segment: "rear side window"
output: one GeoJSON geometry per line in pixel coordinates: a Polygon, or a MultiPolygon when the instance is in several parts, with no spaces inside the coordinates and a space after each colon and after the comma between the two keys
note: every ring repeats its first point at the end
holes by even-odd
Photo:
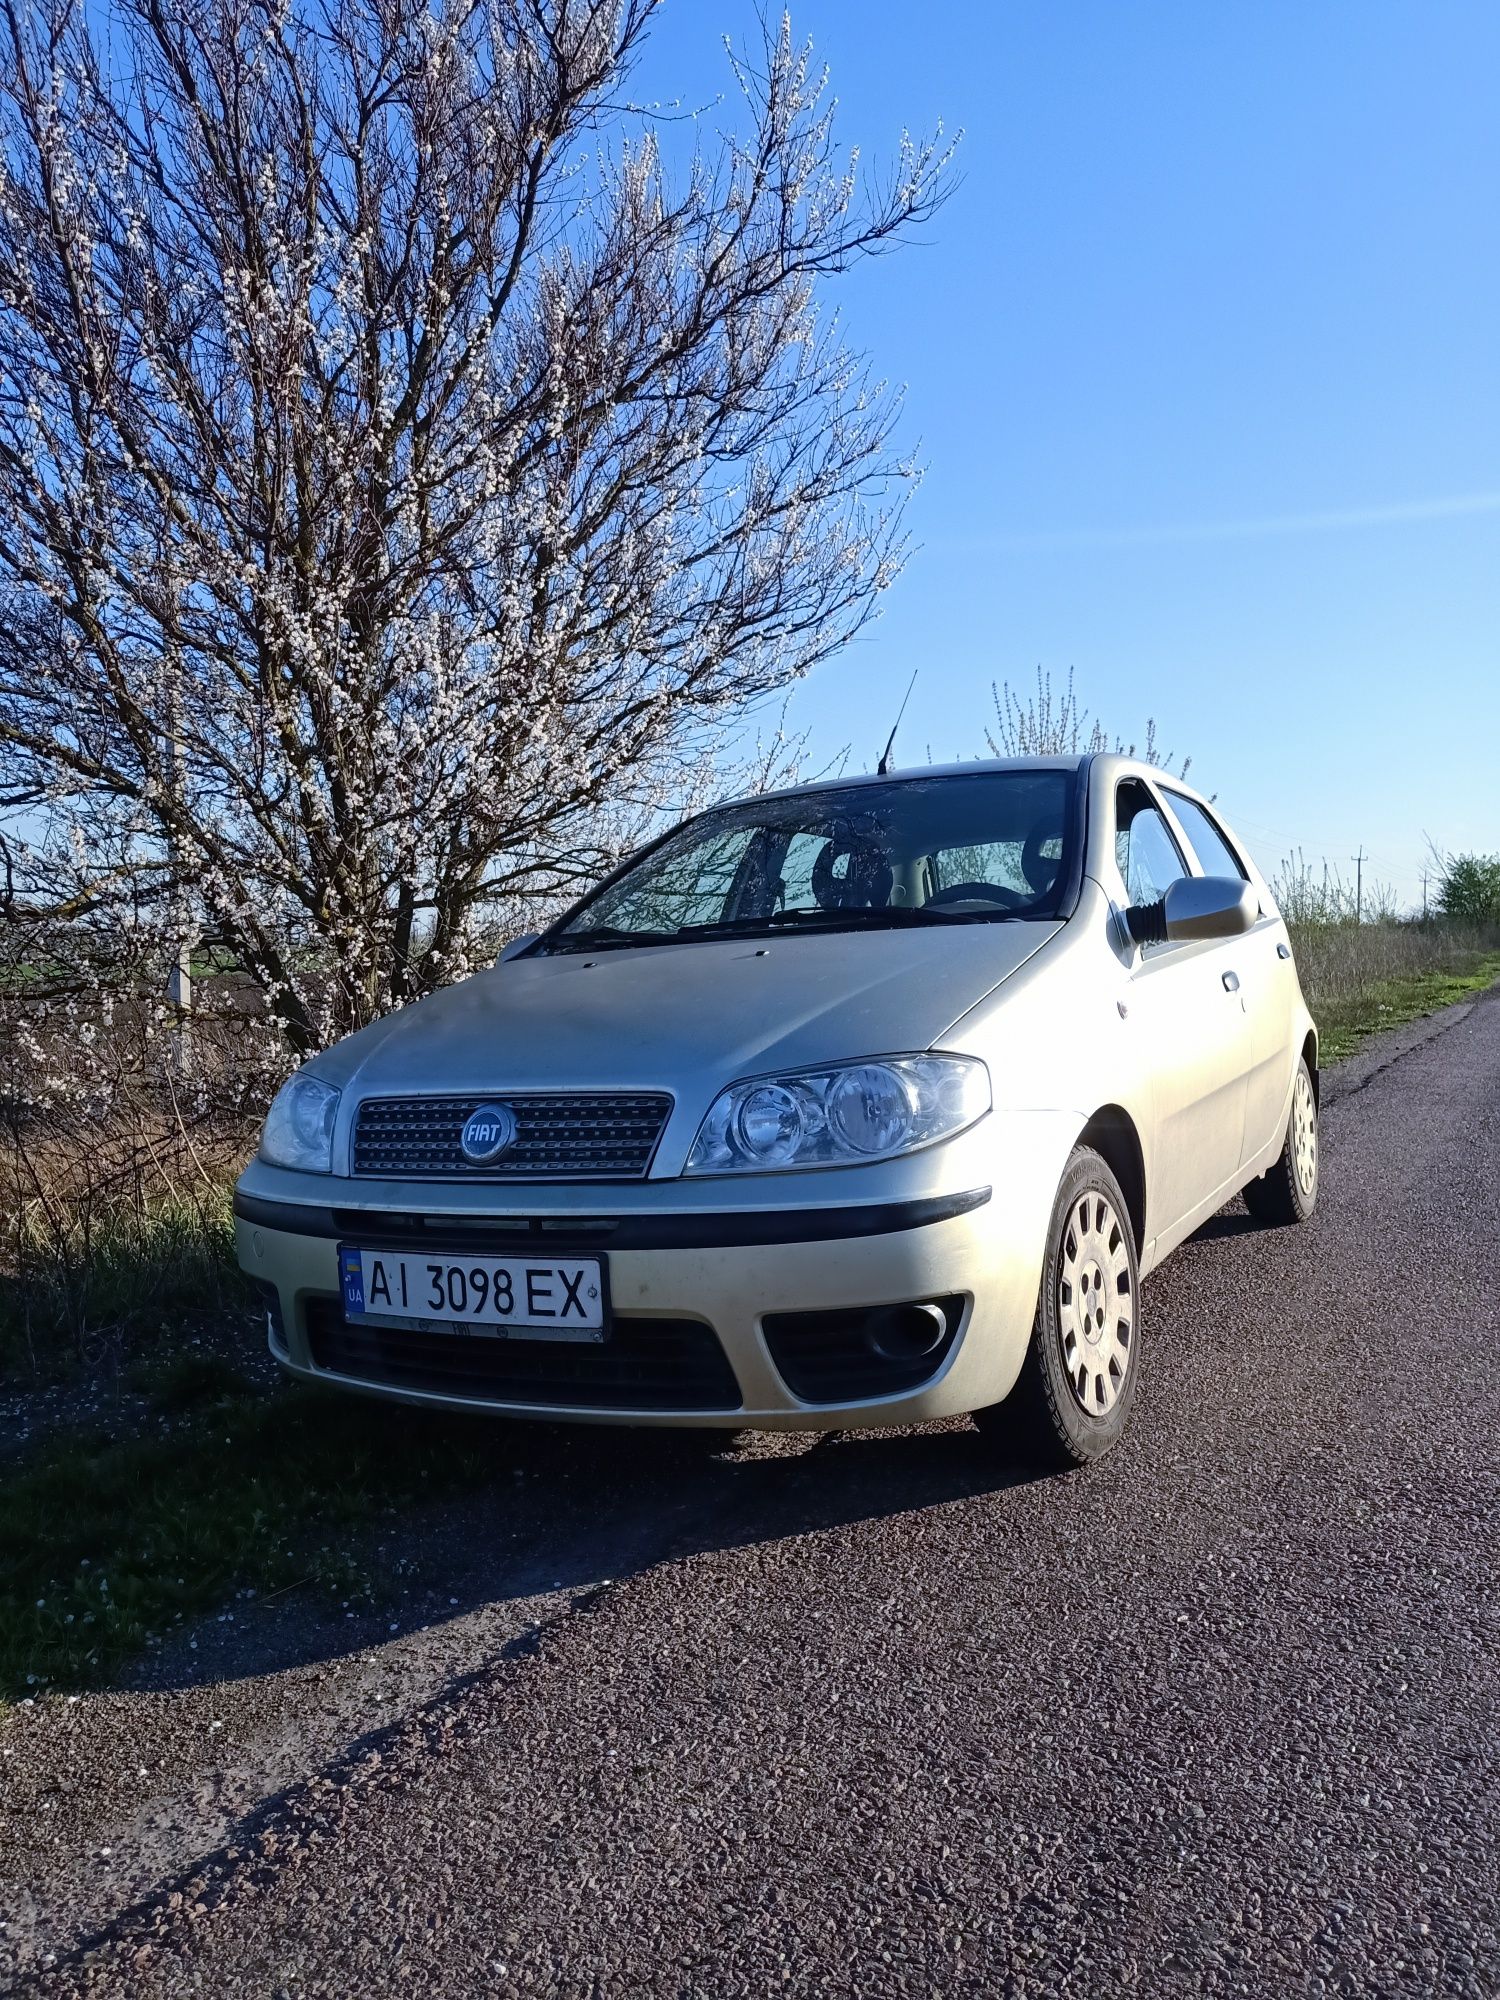
{"type": "Polygon", "coordinates": [[[1246,870],[1208,813],[1194,801],[1169,789],[1166,795],[1207,876],[1247,880],[1246,870]]]}

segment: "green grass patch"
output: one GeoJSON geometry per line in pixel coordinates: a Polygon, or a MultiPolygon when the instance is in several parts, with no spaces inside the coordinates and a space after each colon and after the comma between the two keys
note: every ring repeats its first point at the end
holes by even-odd
{"type": "Polygon", "coordinates": [[[186,1315],[218,1314],[249,1301],[249,1290],[235,1263],[230,1185],[220,1188],[204,1188],[194,1196],[97,1210],[86,1203],[18,1199],[6,1236],[0,1280],[0,1359],[41,1376],[68,1371],[100,1336],[136,1342],[164,1329],[177,1329],[186,1315]]]}
{"type": "Polygon", "coordinates": [[[1325,1066],[1345,1060],[1371,1035],[1430,1014],[1487,987],[1500,979],[1500,951],[1482,954],[1468,970],[1439,969],[1376,981],[1358,990],[1325,999],[1321,1006],[1312,1006],[1320,1029],[1320,1062],[1325,1066]]]}
{"type": "Polygon", "coordinates": [[[378,1585],[369,1568],[370,1529],[423,1498],[472,1488],[494,1476],[499,1438],[494,1426],[289,1387],[269,1394],[246,1390],[227,1363],[183,1356],[156,1370],[153,1424],[186,1409],[165,1433],[124,1439],[58,1437],[27,1459],[0,1469],[0,1700],[107,1683],[125,1662],[155,1649],[195,1616],[230,1604],[240,1616],[258,1615],[238,1596],[304,1585],[340,1601],[373,1601],[378,1585]]]}

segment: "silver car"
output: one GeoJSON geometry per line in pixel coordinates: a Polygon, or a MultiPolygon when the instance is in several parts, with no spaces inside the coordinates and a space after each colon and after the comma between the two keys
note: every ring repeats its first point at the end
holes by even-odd
{"type": "Polygon", "coordinates": [[[805,787],[717,807],[687,821],[626,864],[543,935],[511,945],[496,967],[374,1024],[309,1063],[279,1094],[235,1199],[240,1260],[266,1294],[272,1352],[294,1375],[411,1402],[607,1422],[804,1429],[893,1426],[968,1412],[1031,1455],[1076,1464],[1107,1452],[1127,1422],[1143,1367],[1142,1277],[1238,1190],[1266,1222],[1305,1221],[1318,1194],[1317,1037],[1270,890],[1210,804],[1174,778],[1114,755],[968,764],[805,787]]]}

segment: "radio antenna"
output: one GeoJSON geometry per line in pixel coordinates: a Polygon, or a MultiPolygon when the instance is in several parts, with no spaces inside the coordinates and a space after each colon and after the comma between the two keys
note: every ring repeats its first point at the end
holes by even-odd
{"type": "Polygon", "coordinates": [[[883,753],[877,768],[877,775],[883,776],[888,774],[892,755],[898,730],[917,677],[917,670],[914,670],[883,753]]]}

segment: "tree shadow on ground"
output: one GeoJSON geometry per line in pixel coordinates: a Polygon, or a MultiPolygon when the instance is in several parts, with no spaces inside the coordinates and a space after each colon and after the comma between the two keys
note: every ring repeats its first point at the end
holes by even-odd
{"type": "Polygon", "coordinates": [[[267,1674],[365,1653],[388,1638],[464,1618],[478,1608],[621,1581],[663,1562],[846,1526],[1027,1484],[1038,1475],[962,1420],[907,1431],[780,1435],[566,1425],[364,1408],[395,1462],[408,1433],[412,1450],[492,1455],[489,1473],[465,1490],[373,1519],[382,1496],[372,1491],[372,1527],[350,1539],[350,1555],[366,1562],[377,1583],[375,1603],[353,1616],[313,1582],[235,1609],[234,1626],[198,1625],[199,1650],[177,1641],[153,1661],[129,1663],[112,1684],[163,1689],[267,1674]]]}
{"type": "MultiPolygon", "coordinates": [[[[887,1517],[1023,1484],[1034,1474],[961,1419],[908,1431],[781,1434],[567,1425],[435,1412],[304,1387],[263,1396],[243,1379],[224,1403],[170,1411],[161,1394],[96,1454],[82,1450],[21,1500],[0,1493],[0,1574],[9,1548],[20,1584],[9,1592],[29,1629],[1,1652],[17,1693],[30,1681],[55,1693],[82,1686],[170,1691],[368,1654],[396,1634],[439,1628],[476,1612],[633,1575],[664,1561],[887,1517]],[[111,1613],[131,1588],[141,1609],[133,1626],[104,1637],[90,1589],[103,1564],[111,1580],[111,1613]],[[45,1621],[65,1618],[71,1637],[48,1648],[45,1621]]],[[[1261,1228],[1237,1202],[1204,1223],[1187,1250],[1248,1238],[1261,1228]]]]}
{"type": "MultiPolygon", "coordinates": [[[[487,1422],[495,1456],[494,1479],[478,1489],[415,1513],[398,1536],[405,1554],[420,1550],[419,1586],[401,1620],[402,1637],[439,1628],[480,1608],[560,1592],[562,1603],[441,1676],[413,1705],[363,1731],[313,1772],[269,1793],[233,1822],[218,1847],[197,1856],[142,1899],[76,1939],[60,1965],[64,1971],[166,1907],[175,1888],[211,1907],[236,1864],[294,1819],[313,1788],[343,1785],[382,1760],[412,1727],[441,1734],[473,1689],[545,1645],[550,1627],[602,1600],[613,1587],[662,1563],[845,1527],[1024,1486],[1040,1475],[1006,1458],[964,1419],[914,1430],[778,1436],[487,1422]]],[[[237,1672],[260,1675],[318,1666],[371,1651],[372,1635],[325,1617],[272,1616],[249,1640],[237,1672]]],[[[154,1689],[184,1688],[225,1677],[211,1666],[151,1678],[154,1689]]],[[[457,1448],[468,1448],[477,1418],[457,1418],[451,1425],[457,1448]]]]}

